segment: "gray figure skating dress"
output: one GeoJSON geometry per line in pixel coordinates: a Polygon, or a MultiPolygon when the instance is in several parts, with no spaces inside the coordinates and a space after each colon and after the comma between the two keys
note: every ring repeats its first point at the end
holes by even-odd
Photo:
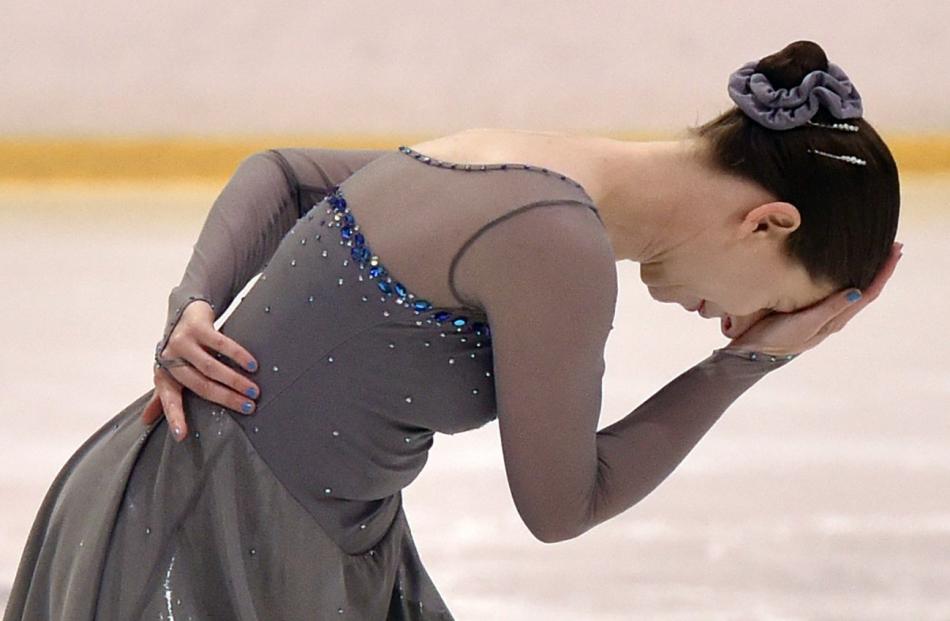
{"type": "Polygon", "coordinates": [[[61,469],[39,508],[20,561],[3,620],[117,621],[160,619],[180,621],[373,620],[453,620],[414,545],[400,493],[422,471],[438,433],[456,434],[497,420],[513,503],[531,534],[548,543],[575,537],[634,505],[667,477],[732,402],[762,377],[789,361],[717,349],[618,422],[598,431],[605,344],[613,321],[617,290],[614,254],[598,211],[583,186],[555,171],[522,164],[467,165],[434,160],[407,147],[379,150],[284,148],[261,151],[244,159],[211,207],[181,282],[169,294],[168,317],[157,350],[162,351],[185,307],[196,299],[212,303],[216,319],[235,303],[220,331],[248,348],[261,366],[253,373],[222,357],[262,388],[255,415],[247,416],[183,391],[190,436],[175,443],[163,418],[146,427],[139,416],[153,389],[134,400],[83,443],[61,469]],[[243,298],[234,298],[256,276],[243,298]]]}

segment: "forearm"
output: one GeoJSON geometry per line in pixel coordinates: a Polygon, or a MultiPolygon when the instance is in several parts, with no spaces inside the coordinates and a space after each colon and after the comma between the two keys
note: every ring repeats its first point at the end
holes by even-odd
{"type": "Polygon", "coordinates": [[[211,207],[181,281],[170,291],[164,333],[156,348],[160,352],[188,304],[202,298],[213,306],[215,320],[222,315],[238,293],[268,262],[293,225],[334,187],[365,165],[391,151],[384,149],[340,149],[290,147],[257,152],[244,159],[211,207]]]}
{"type": "Polygon", "coordinates": [[[672,472],[735,400],[768,373],[788,363],[790,358],[757,355],[756,361],[717,349],[713,354],[678,376],[624,418],[597,432],[597,469],[586,522],[573,529],[576,536],[628,509],[650,493],[672,472]]]}
{"type": "Polygon", "coordinates": [[[163,349],[172,330],[187,306],[200,298],[213,306],[215,319],[221,316],[243,286],[258,272],[274,253],[281,240],[298,219],[297,188],[293,179],[288,177],[282,157],[273,151],[262,151],[244,159],[214,202],[206,218],[180,281],[169,293],[166,321],[163,337],[156,346],[159,351],[163,349]]]}

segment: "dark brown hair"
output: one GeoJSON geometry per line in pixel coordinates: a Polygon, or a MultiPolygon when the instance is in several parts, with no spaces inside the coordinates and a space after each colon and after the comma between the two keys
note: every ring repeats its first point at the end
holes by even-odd
{"type": "MultiPolygon", "coordinates": [[[[887,146],[875,130],[864,118],[837,119],[822,106],[811,120],[818,123],[847,123],[860,127],[858,132],[850,132],[807,125],[785,130],[774,130],[760,125],[735,106],[699,127],[688,127],[687,132],[706,141],[714,165],[723,171],[754,181],[781,200],[793,204],[801,214],[801,224],[787,238],[786,255],[801,263],[815,282],[825,280],[838,288],[866,288],[887,259],[897,231],[900,199],[897,165],[887,146]],[[866,161],[863,166],[809,152],[811,148],[838,155],[854,155],[866,161]]],[[[796,41],[775,53],[760,59],[754,70],[766,76],[774,88],[794,88],[812,70],[828,70],[828,60],[821,46],[811,41],[796,41]]]]}

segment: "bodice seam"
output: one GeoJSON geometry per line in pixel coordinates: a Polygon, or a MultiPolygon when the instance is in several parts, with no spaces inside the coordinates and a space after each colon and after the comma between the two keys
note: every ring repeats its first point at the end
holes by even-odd
{"type": "Polygon", "coordinates": [[[297,382],[315,366],[321,362],[325,362],[328,355],[337,350],[342,346],[361,336],[366,332],[377,328],[392,321],[391,319],[385,319],[364,327],[338,343],[331,348],[323,352],[320,357],[304,368],[300,370],[298,374],[284,386],[275,393],[266,401],[257,404],[256,413],[279,397],[282,393],[294,386],[297,382]]]}
{"type": "Polygon", "coordinates": [[[573,204],[587,207],[591,209],[603,226],[602,219],[594,206],[575,199],[544,199],[531,202],[510,210],[480,226],[475,232],[470,235],[456,252],[451,260],[449,268],[449,287],[453,295],[460,301],[464,302],[463,298],[458,291],[455,284],[455,270],[466,249],[473,244],[482,233],[505,220],[531,208],[543,206],[573,204]]]}

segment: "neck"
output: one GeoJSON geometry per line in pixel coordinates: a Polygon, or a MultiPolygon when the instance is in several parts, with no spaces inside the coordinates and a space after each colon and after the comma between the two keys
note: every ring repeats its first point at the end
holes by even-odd
{"type": "Polygon", "coordinates": [[[596,137],[579,154],[584,158],[592,180],[591,196],[604,222],[617,259],[648,263],[665,259],[668,254],[722,220],[723,211],[740,204],[744,182],[733,177],[715,173],[705,161],[699,149],[700,143],[694,139],[642,142],[596,137]]]}

